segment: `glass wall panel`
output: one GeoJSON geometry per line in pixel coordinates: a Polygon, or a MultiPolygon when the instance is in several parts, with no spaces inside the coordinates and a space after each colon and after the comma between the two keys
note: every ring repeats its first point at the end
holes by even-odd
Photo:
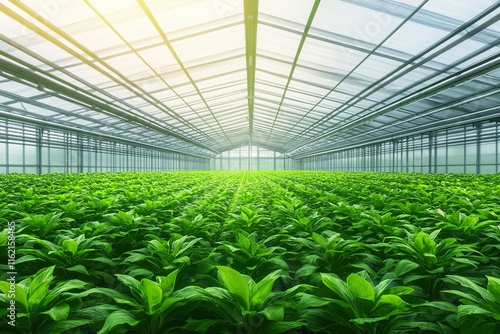
{"type": "Polygon", "coordinates": [[[493,174],[497,173],[497,169],[496,166],[492,165],[487,165],[485,166],[481,166],[481,174],[493,174]]]}
{"type": "Polygon", "coordinates": [[[448,164],[451,165],[463,165],[465,161],[464,154],[464,146],[452,146],[448,148],[448,164]]]}
{"type": "Polygon", "coordinates": [[[447,157],[447,149],[442,147],[441,147],[436,150],[437,157],[436,155],[436,162],[438,166],[446,165],[447,157]]]}
{"type": "Polygon", "coordinates": [[[481,152],[481,164],[495,164],[496,162],[496,144],[494,143],[483,143],[480,148],[481,152]]]}
{"type": "Polygon", "coordinates": [[[173,153],[154,149],[147,149],[124,143],[116,143],[91,137],[53,129],[46,129],[42,131],[36,126],[28,124],[20,124],[0,120],[0,126],[10,130],[0,140],[0,173],[24,172],[31,173],[67,172],[65,173],[138,170],[170,170],[182,168],[191,169],[206,169],[210,167],[208,158],[197,157],[178,153],[175,165],[171,157],[173,153]],[[39,162],[37,157],[39,149],[41,153],[39,162]]]}
{"type": "MultiPolygon", "coordinates": [[[[255,146],[250,147],[246,146],[241,147],[230,151],[220,152],[210,163],[211,168],[217,170],[273,170],[296,169],[297,167],[292,161],[294,159],[284,158],[283,153],[276,152],[255,146]]],[[[326,159],[322,158],[321,162],[316,163],[319,166],[327,165],[326,159]]]]}
{"type": "MultiPolygon", "coordinates": [[[[35,174],[37,173],[37,168],[35,167],[25,167],[24,172],[24,173],[35,174]]],[[[1,167],[0,169],[1,170],[1,167]]],[[[1,171],[0,172],[1,174],[1,171]]]]}
{"type": "Polygon", "coordinates": [[[465,169],[465,173],[472,174],[473,174],[477,173],[476,166],[467,165],[465,169]]]}
{"type": "Polygon", "coordinates": [[[455,127],[414,136],[406,137],[393,141],[370,145],[353,149],[328,153],[315,157],[299,159],[302,169],[324,169],[326,165],[331,170],[359,170],[366,171],[440,173],[495,173],[499,171],[500,152],[498,150],[499,141],[497,132],[498,126],[494,123],[486,121],[479,124],[455,127]],[[480,151],[477,150],[479,139],[480,151]]]}
{"type": "Polygon", "coordinates": [[[34,165],[37,163],[36,156],[36,146],[33,146],[27,145],[24,147],[25,151],[25,165],[34,165]]]}
{"type": "Polygon", "coordinates": [[[448,166],[448,171],[446,172],[451,173],[464,173],[465,171],[464,166],[448,166]]]}
{"type": "Polygon", "coordinates": [[[7,160],[7,144],[5,143],[0,142],[0,165],[5,164],[6,164],[7,160]]]}
{"type": "Polygon", "coordinates": [[[64,164],[64,150],[61,148],[51,148],[50,151],[50,164],[54,166],[63,166],[64,164]]]}
{"type": "Polygon", "coordinates": [[[10,144],[8,145],[9,153],[9,164],[16,165],[22,165],[23,163],[23,145],[14,144],[10,144]]]}
{"type": "Polygon", "coordinates": [[[475,164],[476,162],[476,155],[477,149],[476,144],[470,144],[465,147],[466,153],[466,164],[475,164]]]}

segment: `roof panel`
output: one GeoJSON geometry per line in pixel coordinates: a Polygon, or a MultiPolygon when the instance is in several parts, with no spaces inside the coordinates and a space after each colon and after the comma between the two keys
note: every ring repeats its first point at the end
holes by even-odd
{"type": "Polygon", "coordinates": [[[267,147],[281,148],[288,154],[309,154],[340,145],[355,135],[357,142],[380,138],[393,132],[403,134],[415,127],[422,129],[438,121],[487,114],[488,109],[500,105],[500,98],[495,90],[499,79],[495,57],[498,53],[500,2],[493,0],[466,2],[407,0],[403,1],[361,0],[322,1],[313,16],[314,0],[260,0],[256,32],[246,29],[253,29],[251,16],[245,17],[243,0],[227,1],[188,0],[184,1],[147,0],[99,1],[30,1],[2,2],[1,7],[2,34],[0,38],[0,103],[5,116],[10,109],[14,113],[98,132],[114,131],[116,135],[148,144],[161,145],[206,155],[218,150],[253,141],[267,147]],[[465,29],[463,25],[488,10],[492,11],[465,29]],[[37,14],[47,19],[37,22],[37,14]],[[443,40],[449,34],[454,34],[453,39],[443,40]],[[39,31],[29,29],[32,23],[39,31]],[[255,59],[251,48],[255,44],[255,59]]]}

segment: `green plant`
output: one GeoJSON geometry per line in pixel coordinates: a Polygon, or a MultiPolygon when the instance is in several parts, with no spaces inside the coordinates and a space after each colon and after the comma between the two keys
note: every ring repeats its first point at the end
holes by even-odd
{"type": "Polygon", "coordinates": [[[0,295],[0,302],[2,306],[0,313],[2,320],[8,319],[6,314],[11,314],[11,306],[15,307],[16,313],[14,318],[10,319],[10,321],[14,320],[15,327],[5,324],[1,326],[6,330],[11,327],[11,333],[50,334],[57,334],[66,332],[68,330],[88,324],[90,321],[82,318],[74,317],[77,310],[82,307],[79,298],[72,298],[64,293],[77,290],[84,290],[88,284],[80,280],[74,279],[59,283],[54,286],[52,282],[54,278],[53,273],[55,266],[51,266],[40,270],[35,275],[17,283],[14,276],[7,281],[0,282],[0,290],[4,293],[0,295]],[[11,304],[11,300],[15,300],[15,304],[11,304]]]}
{"type": "MultiPolygon", "coordinates": [[[[435,242],[441,230],[436,230],[429,234],[422,231],[417,233],[407,233],[406,240],[399,237],[387,237],[385,242],[379,246],[388,250],[389,258],[401,261],[394,271],[390,271],[386,277],[393,278],[401,278],[404,284],[418,284],[422,291],[429,296],[431,301],[439,297],[439,291],[443,286],[443,278],[449,274],[455,274],[467,272],[473,273],[473,268],[477,268],[482,262],[486,260],[483,255],[479,252],[471,245],[460,245],[455,238],[446,238],[435,242]]],[[[387,262],[393,264],[392,260],[387,262]]]]}
{"type": "MultiPolygon", "coordinates": [[[[318,292],[320,295],[303,294],[297,307],[303,315],[303,319],[312,330],[319,333],[370,334],[382,333],[386,334],[395,333],[407,323],[409,319],[403,317],[411,314],[412,306],[400,297],[414,292],[411,288],[399,286],[389,287],[393,280],[384,280],[375,286],[368,276],[363,273],[359,274],[353,273],[348,276],[345,282],[333,274],[321,273],[322,282],[327,289],[327,292],[318,292]],[[333,295],[329,296],[332,291],[333,295]]],[[[413,326],[421,325],[417,323],[413,326]]]]}
{"type": "Polygon", "coordinates": [[[475,214],[466,215],[465,213],[459,211],[455,211],[451,214],[447,214],[443,211],[438,209],[436,212],[440,217],[441,221],[435,225],[442,229],[443,233],[456,238],[465,242],[475,242],[480,241],[484,233],[486,233],[492,225],[498,224],[498,220],[495,219],[481,220],[479,215],[475,214]]]}
{"type": "Polygon", "coordinates": [[[115,268],[115,263],[110,259],[111,245],[100,240],[98,236],[87,238],[82,234],[75,238],[71,238],[68,236],[57,236],[54,243],[50,241],[28,236],[23,248],[18,253],[24,255],[16,260],[16,266],[23,264],[25,271],[34,265],[42,266],[51,265],[56,265],[56,271],[63,278],[69,278],[76,274],[83,275],[88,282],[98,283],[103,280],[110,283],[113,279],[112,276],[102,269],[107,268],[115,268]]]}
{"type": "Polygon", "coordinates": [[[201,238],[195,238],[191,236],[187,236],[173,235],[168,241],[149,233],[146,237],[150,239],[145,247],[137,249],[124,253],[123,265],[126,266],[125,272],[134,277],[142,277],[151,278],[155,276],[160,276],[165,275],[171,272],[175,269],[179,269],[183,268],[191,263],[191,259],[195,259],[195,245],[201,241],[201,238]]]}
{"type": "Polygon", "coordinates": [[[40,238],[45,238],[49,236],[49,235],[53,235],[56,230],[69,227],[69,223],[71,223],[74,219],[66,218],[61,218],[64,212],[51,212],[45,215],[39,214],[24,214],[24,218],[19,219],[20,226],[16,233],[32,234],[40,238]]]}
{"type": "Polygon", "coordinates": [[[456,275],[449,275],[446,277],[453,282],[461,285],[463,289],[457,290],[444,290],[443,293],[452,294],[459,298],[461,305],[458,306],[457,323],[461,334],[492,334],[500,332],[500,278],[497,277],[487,276],[487,285],[486,289],[475,283],[470,279],[456,275]]]}
{"type": "Polygon", "coordinates": [[[221,228],[221,224],[211,221],[207,218],[204,218],[203,214],[197,213],[197,211],[191,209],[187,209],[183,215],[173,218],[170,223],[165,224],[166,229],[170,234],[175,233],[175,234],[195,236],[207,241],[208,245],[210,245],[209,241],[211,241],[212,237],[221,228]]]}
{"type": "Polygon", "coordinates": [[[222,262],[234,268],[239,272],[250,275],[256,279],[260,279],[265,276],[270,272],[277,269],[287,270],[288,267],[279,254],[281,250],[278,246],[271,247],[267,247],[264,242],[258,242],[255,233],[249,234],[242,230],[235,230],[235,242],[225,241],[221,241],[215,251],[215,257],[217,262],[222,262]],[[218,253],[220,253],[223,258],[218,253]]]}
{"type": "Polygon", "coordinates": [[[180,297],[182,294],[181,290],[174,291],[178,270],[175,270],[166,276],[157,276],[154,281],[143,277],[140,281],[130,276],[121,274],[116,274],[117,278],[123,285],[124,289],[94,288],[82,293],[75,295],[81,298],[93,294],[98,294],[110,298],[120,307],[108,315],[102,327],[97,334],[120,333],[147,333],[151,334],[174,333],[178,333],[183,321],[179,323],[176,318],[179,314],[175,312],[181,312],[183,306],[187,304],[189,300],[188,296],[195,296],[194,292],[190,293],[193,290],[191,286],[184,289],[184,297],[180,297]]]}
{"type": "Polygon", "coordinates": [[[297,286],[286,291],[276,293],[272,291],[274,283],[279,276],[279,270],[272,272],[257,283],[249,276],[243,275],[234,269],[219,265],[217,275],[221,287],[209,287],[204,289],[204,296],[200,299],[204,302],[200,306],[200,316],[190,319],[185,327],[186,330],[202,333],[208,332],[213,333],[284,333],[303,326],[302,322],[286,319],[286,310],[291,308],[292,298],[303,287],[297,286]]]}
{"type": "Polygon", "coordinates": [[[312,240],[304,238],[291,238],[289,242],[297,244],[299,251],[293,253],[294,257],[302,260],[305,264],[295,272],[295,279],[315,275],[319,276],[315,279],[309,281],[312,282],[322,280],[317,273],[322,272],[332,272],[344,277],[353,272],[362,269],[375,274],[372,269],[380,265],[380,259],[374,254],[372,247],[362,242],[355,239],[344,239],[340,233],[327,230],[320,234],[313,232],[311,236],[312,240]]]}

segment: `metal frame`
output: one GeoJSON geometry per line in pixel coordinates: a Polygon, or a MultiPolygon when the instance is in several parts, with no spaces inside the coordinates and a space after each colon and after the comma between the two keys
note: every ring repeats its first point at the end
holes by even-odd
{"type": "MultiPolygon", "coordinates": [[[[360,0],[325,1],[315,0],[266,1],[250,0],[231,1],[223,10],[205,1],[164,2],[154,1],[121,2],[112,8],[100,1],[87,0],[82,2],[58,3],[49,14],[35,2],[30,5],[17,1],[0,3],[0,16],[3,32],[0,36],[0,119],[26,123],[28,127],[37,126],[48,133],[52,130],[76,134],[80,145],[89,136],[155,153],[144,162],[142,153],[112,158],[120,168],[136,168],[139,164],[159,169],[162,152],[172,155],[172,169],[181,167],[191,159],[217,159],[221,153],[244,147],[259,147],[285,156],[286,163],[296,168],[292,159],[310,160],[322,168],[338,168],[325,157],[337,157],[337,152],[346,151],[343,162],[365,169],[398,171],[413,154],[407,138],[405,155],[400,139],[442,131],[448,128],[500,118],[500,58],[499,1],[487,0],[478,3],[458,2],[451,8],[446,3],[423,0],[410,4],[398,1],[360,0]],[[385,162],[386,141],[392,149],[391,163],[385,162]],[[356,153],[358,147],[373,158],[363,158],[356,153]],[[141,24],[140,34],[134,27],[141,24]]],[[[437,172],[437,141],[431,134],[428,138],[427,172],[437,172]]],[[[478,128],[476,172],[482,172],[480,153],[483,134],[478,128]]],[[[73,171],[73,156],[65,153],[66,171],[73,171]]],[[[82,148],[77,157],[77,172],[82,172],[84,157],[82,148]]],[[[94,160],[107,159],[106,153],[95,153],[94,160]]],[[[41,161],[43,151],[37,151],[37,159],[41,161]]]]}

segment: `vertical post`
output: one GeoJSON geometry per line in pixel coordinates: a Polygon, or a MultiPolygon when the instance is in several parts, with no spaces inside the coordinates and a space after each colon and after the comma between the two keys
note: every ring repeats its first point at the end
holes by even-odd
{"type": "Polygon", "coordinates": [[[472,125],[476,128],[476,174],[481,174],[481,144],[482,128],[482,124],[480,123],[476,123],[472,125]]]}
{"type": "Polygon", "coordinates": [[[448,169],[449,161],[449,152],[448,135],[448,127],[445,131],[445,173],[448,173],[449,167],[448,169]]]}
{"type": "Polygon", "coordinates": [[[43,128],[39,127],[37,127],[36,132],[36,166],[37,174],[42,174],[42,148],[43,128]]]}
{"type": "Polygon", "coordinates": [[[260,165],[260,149],[261,148],[257,147],[257,168],[255,169],[260,170],[261,166],[260,165]]]}
{"type": "Polygon", "coordinates": [[[429,173],[432,173],[433,171],[432,166],[432,162],[433,144],[433,132],[429,132],[428,137],[428,150],[429,154],[428,159],[428,167],[429,173]]]}
{"type": "Polygon", "coordinates": [[[10,162],[9,155],[9,133],[10,135],[9,126],[9,121],[5,121],[6,123],[6,130],[7,136],[5,145],[6,163],[6,174],[9,174],[10,170],[9,166],[10,162]]]}
{"type": "MultiPolygon", "coordinates": [[[[63,162],[63,167],[64,173],[72,173],[73,171],[72,164],[74,163],[73,160],[72,149],[73,145],[72,141],[73,139],[73,135],[67,132],[63,132],[64,141],[63,162]]],[[[77,156],[77,163],[78,165],[78,160],[79,156],[77,156]]]]}
{"type": "Polygon", "coordinates": [[[463,133],[464,151],[463,149],[464,160],[463,173],[466,173],[467,169],[467,162],[468,164],[467,155],[467,125],[464,125],[463,128],[463,133]]]}
{"type": "Polygon", "coordinates": [[[398,148],[396,139],[395,141],[394,139],[392,142],[392,167],[391,169],[393,173],[396,171],[396,156],[397,146],[398,148]]]}
{"type": "Polygon", "coordinates": [[[150,159],[151,161],[151,171],[156,171],[155,156],[156,151],[155,151],[151,149],[150,151],[151,155],[150,159]]]}
{"type": "Polygon", "coordinates": [[[409,170],[409,139],[410,138],[406,137],[406,171],[408,174],[409,170]]]}
{"type": "Polygon", "coordinates": [[[83,138],[80,136],[82,135],[77,134],[78,150],[78,157],[77,161],[78,167],[78,173],[83,173],[83,163],[84,159],[83,146],[83,138]]]}
{"type": "Polygon", "coordinates": [[[498,173],[499,171],[498,165],[499,163],[499,158],[498,160],[499,152],[498,146],[499,138],[499,133],[498,122],[496,122],[495,127],[496,131],[495,132],[495,172],[498,173]]]}

